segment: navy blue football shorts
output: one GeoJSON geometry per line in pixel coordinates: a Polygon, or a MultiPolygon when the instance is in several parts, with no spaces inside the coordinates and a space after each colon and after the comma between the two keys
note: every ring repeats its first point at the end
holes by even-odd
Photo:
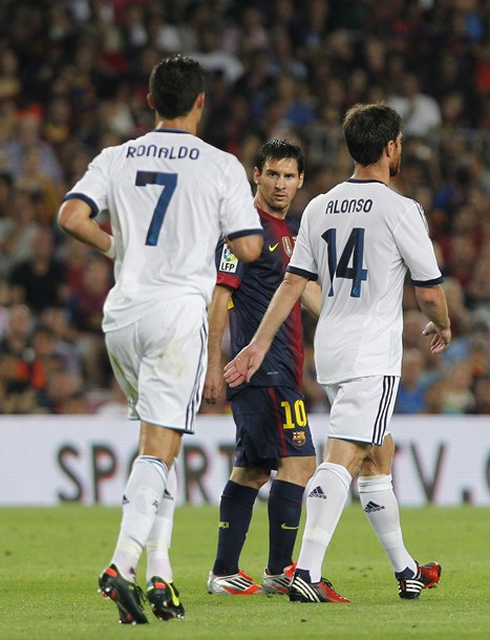
{"type": "Polygon", "coordinates": [[[278,459],[293,456],[303,457],[316,455],[302,394],[292,388],[282,387],[247,387],[231,399],[231,406],[236,428],[235,467],[257,467],[271,469],[278,469],[278,459]]]}

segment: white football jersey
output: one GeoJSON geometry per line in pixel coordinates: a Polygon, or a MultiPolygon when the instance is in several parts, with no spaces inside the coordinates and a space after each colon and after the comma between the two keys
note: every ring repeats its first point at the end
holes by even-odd
{"type": "Polygon", "coordinates": [[[215,248],[223,233],[230,238],[262,232],[260,220],[254,205],[252,192],[244,169],[235,156],[217,149],[186,131],[157,129],[134,140],[103,150],[90,164],[86,173],[64,198],[81,198],[90,205],[95,214],[108,209],[116,247],[115,270],[115,283],[105,303],[103,326],[105,331],[123,327],[142,317],[158,302],[184,296],[198,295],[203,297],[203,304],[209,305],[216,279],[215,248]]]}
{"type": "Polygon", "coordinates": [[[417,286],[430,286],[443,282],[428,232],[427,223],[421,206],[415,201],[398,194],[381,182],[350,179],[338,185],[327,193],[317,196],[307,206],[302,217],[299,233],[288,271],[309,277],[317,276],[322,289],[322,308],[315,336],[315,353],[318,381],[322,384],[329,384],[372,375],[401,375],[403,317],[402,310],[403,285],[408,267],[413,284],[417,286]]]}

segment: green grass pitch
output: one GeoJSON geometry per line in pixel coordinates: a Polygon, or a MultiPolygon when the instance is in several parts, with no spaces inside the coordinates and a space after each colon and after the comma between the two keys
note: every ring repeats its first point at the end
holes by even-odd
{"type": "MultiPolygon", "coordinates": [[[[204,585],[214,557],[217,528],[217,507],[177,507],[172,555],[176,584],[180,590],[186,611],[185,621],[158,622],[149,611],[150,625],[118,625],[115,605],[102,599],[97,592],[97,576],[110,559],[119,527],[120,510],[116,508],[69,506],[54,508],[0,508],[0,639],[5,640],[93,640],[173,638],[190,640],[211,639],[310,639],[400,640],[414,638],[454,640],[490,638],[490,509],[470,507],[453,508],[427,507],[401,510],[405,541],[413,556],[422,563],[438,560],[444,568],[439,588],[424,591],[419,601],[400,601],[389,563],[359,505],[354,504],[346,508],[325,559],[324,572],[340,593],[352,599],[352,604],[311,604],[291,603],[284,596],[222,597],[208,596],[204,585]]],[[[258,503],[241,561],[241,567],[259,581],[267,559],[267,518],[265,505],[258,503]]],[[[144,571],[143,557],[139,581],[143,587],[144,571]]]]}

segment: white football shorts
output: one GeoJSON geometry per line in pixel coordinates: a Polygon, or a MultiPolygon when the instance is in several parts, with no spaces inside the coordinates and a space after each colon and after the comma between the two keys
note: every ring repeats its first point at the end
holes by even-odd
{"type": "Polygon", "coordinates": [[[388,375],[386,376],[373,376],[358,378],[335,384],[323,385],[328,399],[331,405],[327,437],[370,443],[381,447],[385,436],[389,434],[389,423],[393,413],[399,385],[399,376],[388,375]]]}
{"type": "Polygon", "coordinates": [[[208,319],[204,301],[198,296],[187,296],[180,299],[173,299],[167,303],[156,305],[152,313],[132,324],[106,333],[105,337],[108,353],[116,379],[128,399],[130,419],[139,419],[149,423],[192,433],[194,429],[195,416],[200,406],[207,363],[207,345],[208,319]]]}

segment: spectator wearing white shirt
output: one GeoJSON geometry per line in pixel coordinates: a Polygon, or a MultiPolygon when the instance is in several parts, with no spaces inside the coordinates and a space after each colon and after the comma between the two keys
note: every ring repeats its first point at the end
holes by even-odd
{"type": "Polygon", "coordinates": [[[426,136],[441,126],[442,120],[440,108],[436,100],[432,97],[426,94],[422,93],[418,77],[414,73],[407,72],[401,80],[401,93],[392,95],[387,102],[401,115],[404,123],[403,128],[405,136],[426,136]]]}

